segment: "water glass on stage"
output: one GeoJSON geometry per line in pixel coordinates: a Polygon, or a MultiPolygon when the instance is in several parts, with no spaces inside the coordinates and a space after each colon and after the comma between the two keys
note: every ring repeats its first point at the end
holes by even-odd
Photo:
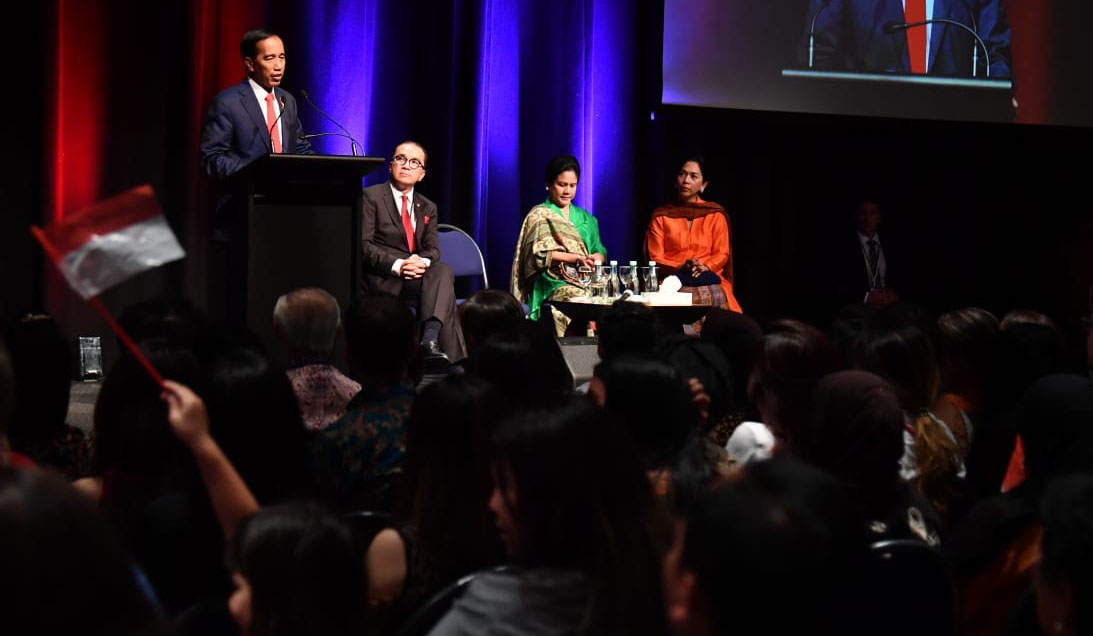
{"type": "Polygon", "coordinates": [[[631,266],[627,265],[618,265],[619,295],[623,294],[627,290],[633,291],[631,275],[631,266]]]}

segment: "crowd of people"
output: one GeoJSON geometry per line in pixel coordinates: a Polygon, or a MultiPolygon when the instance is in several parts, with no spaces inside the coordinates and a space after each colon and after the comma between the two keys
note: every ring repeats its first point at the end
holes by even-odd
{"type": "Polygon", "coordinates": [[[367,296],[345,311],[322,289],[286,293],[273,312],[277,342],[265,343],[246,331],[213,322],[189,304],[155,301],[131,307],[119,318],[167,381],[159,386],[129,354],[117,359],[102,382],[90,435],[65,422],[72,358],[59,326],[48,316],[27,316],[6,325],[0,363],[0,564],[4,621],[9,633],[396,634],[433,598],[470,573],[476,576],[423,633],[607,634],[916,633],[878,624],[882,602],[862,602],[899,583],[900,568],[878,567],[878,546],[911,542],[944,564],[928,590],[911,585],[896,604],[911,615],[947,616],[928,633],[1089,634],[1087,567],[1093,539],[1093,388],[1086,359],[1043,314],[1016,311],[1001,319],[974,307],[934,316],[910,304],[850,306],[823,327],[785,318],[762,328],[745,315],[714,307],[698,336],[667,332],[648,306],[619,301],[599,321],[599,361],[586,393],[575,390],[547,315],[533,322],[509,292],[482,289],[461,306],[467,356],[442,374],[425,373],[416,317],[398,296],[367,296]],[[348,376],[333,365],[339,334],[344,334],[348,376]]]}

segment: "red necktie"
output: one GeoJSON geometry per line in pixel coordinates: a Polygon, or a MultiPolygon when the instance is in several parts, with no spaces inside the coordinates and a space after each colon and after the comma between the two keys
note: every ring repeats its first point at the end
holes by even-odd
{"type": "MultiPolygon", "coordinates": [[[[910,27],[906,32],[908,44],[908,51],[911,68],[911,72],[915,74],[925,74],[927,63],[927,25],[910,27]]],[[[921,22],[926,20],[926,5],[925,0],[905,0],[905,22],[909,24],[921,22]]]]}
{"type": "Polygon", "coordinates": [[[274,106],[274,95],[271,91],[265,98],[266,104],[266,109],[267,129],[271,137],[273,153],[282,153],[282,148],[280,135],[276,126],[277,122],[277,117],[274,106]]]}
{"type": "Polygon", "coordinates": [[[404,194],[402,197],[402,220],[406,234],[409,251],[412,254],[415,250],[414,231],[408,208],[408,196],[404,194]]]}

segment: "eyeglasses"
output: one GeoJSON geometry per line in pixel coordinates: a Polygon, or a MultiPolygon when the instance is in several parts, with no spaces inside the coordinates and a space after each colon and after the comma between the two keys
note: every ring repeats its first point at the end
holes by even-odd
{"type": "Polygon", "coordinates": [[[424,168],[424,164],[416,158],[408,158],[404,155],[399,154],[393,158],[392,162],[402,166],[407,166],[412,169],[424,168]]]}

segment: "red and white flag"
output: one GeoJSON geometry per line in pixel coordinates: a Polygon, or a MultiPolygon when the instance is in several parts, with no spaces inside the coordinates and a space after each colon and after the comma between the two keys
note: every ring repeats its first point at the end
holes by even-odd
{"type": "Polygon", "coordinates": [[[184,252],[163,216],[151,186],[144,184],[66,217],[59,222],[44,228],[31,228],[71,287],[86,300],[136,275],[184,257],[184,252]]]}

